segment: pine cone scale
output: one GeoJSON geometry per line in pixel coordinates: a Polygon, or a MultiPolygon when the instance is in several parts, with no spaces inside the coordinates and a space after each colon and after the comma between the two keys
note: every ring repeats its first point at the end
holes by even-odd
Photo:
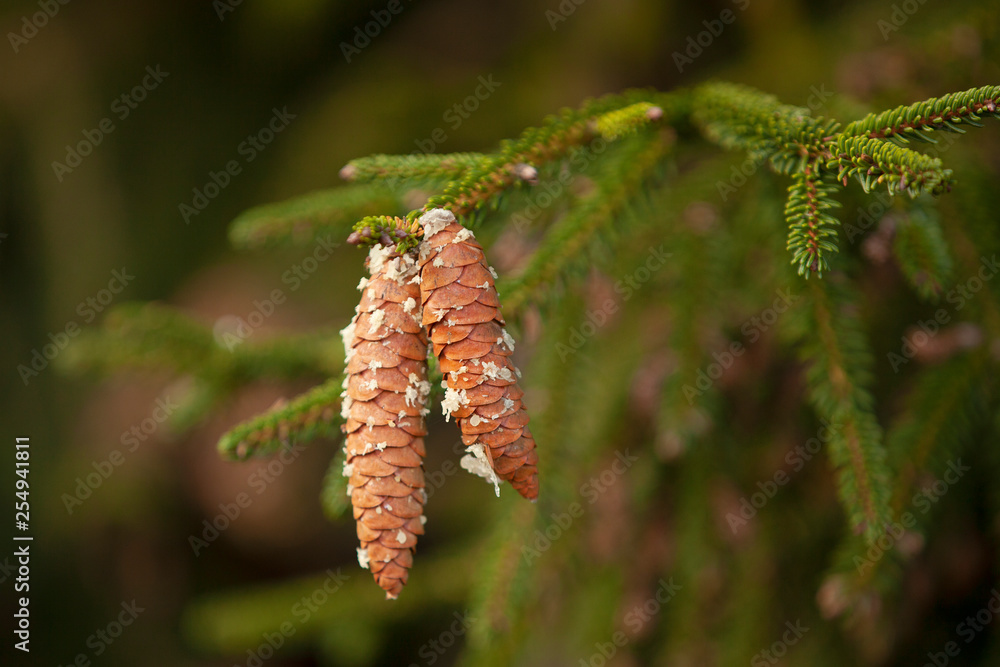
{"type": "Polygon", "coordinates": [[[448,325],[442,324],[434,328],[431,337],[432,342],[436,344],[445,344],[462,340],[469,336],[475,327],[471,325],[448,325]]]}
{"type": "Polygon", "coordinates": [[[431,385],[426,381],[427,339],[421,324],[419,287],[415,284],[416,267],[412,259],[375,245],[367,260],[372,277],[358,285],[363,294],[351,325],[343,331],[348,361],[343,400],[346,460],[344,470],[357,524],[359,564],[369,568],[389,599],[397,597],[408,579],[418,535],[423,534],[423,503],[426,498],[422,460],[425,450],[423,442],[425,405],[431,385]]]}
{"type": "Polygon", "coordinates": [[[504,328],[505,322],[500,312],[494,273],[487,263],[482,249],[470,231],[461,226],[450,212],[435,208],[420,219],[425,232],[420,248],[420,299],[424,306],[422,321],[428,332],[447,390],[442,406],[447,417],[455,416],[468,452],[462,463],[463,467],[496,483],[498,477],[511,483],[520,494],[530,499],[536,498],[538,489],[535,444],[527,430],[528,416],[520,400],[524,393],[517,385],[517,371],[510,359],[514,342],[504,328]],[[507,454],[508,445],[516,440],[519,445],[511,449],[516,455],[507,454]]]}

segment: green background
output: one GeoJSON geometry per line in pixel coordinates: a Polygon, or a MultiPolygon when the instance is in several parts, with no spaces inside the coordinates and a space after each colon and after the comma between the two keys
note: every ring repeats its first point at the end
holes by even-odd
{"type": "MultiPolygon", "coordinates": [[[[237,253],[227,247],[227,223],[247,208],[333,185],[347,160],[372,153],[410,153],[433,140],[435,152],[485,150],[562,107],[638,85],[667,90],[715,78],[749,84],[803,107],[829,91],[828,113],[846,121],[867,112],[998,81],[996,3],[910,3],[912,18],[891,2],[581,2],[409,2],[348,62],[343,48],[386,2],[246,1],[219,15],[218,3],[76,2],[61,7],[25,45],[0,44],[0,400],[3,429],[0,490],[9,498],[14,436],[32,437],[31,662],[15,654],[6,638],[0,651],[18,664],[68,665],[81,653],[97,665],[247,665],[247,657],[285,618],[297,631],[266,665],[455,664],[469,633],[449,629],[476,601],[469,583],[482,576],[491,524],[522,511],[510,492],[499,502],[481,481],[454,469],[454,427],[434,420],[427,469],[447,479],[432,496],[411,589],[391,604],[356,564],[352,521],[327,522],[317,501],[327,463],[338,442],[314,441],[289,462],[225,463],[214,450],[219,436],[236,423],[316,384],[323,376],[246,386],[203,422],[181,435],[164,423],[130,452],[122,436],[154,414],[156,398],[185,390],[182,378],[129,374],[98,381],[48,367],[25,381],[17,369],[69,326],[90,324],[89,298],[99,299],[116,269],[135,275],[113,304],[149,299],[168,303],[210,325],[227,316],[246,317],[277,288],[286,298],[258,335],[346,325],[353,308],[363,255],[343,246],[293,289],[287,275],[313,248],[237,253]],[[251,501],[229,528],[196,555],[188,540],[242,494],[251,501]],[[133,600],[145,611],[100,656],[88,638],[133,600]],[[233,159],[240,171],[187,225],[180,209],[233,159]],[[292,606],[338,569],[351,580],[304,621],[292,606]],[[52,167],[108,117],[114,127],[73,170],[58,177],[52,167]],[[251,162],[239,146],[266,126],[277,108],[295,116],[251,162]],[[170,73],[123,119],[114,101],[141,82],[149,66],[170,73]],[[118,450],[121,464],[69,512],[64,498],[118,450]],[[736,19],[680,69],[676,56],[727,9],[736,19]],[[483,76],[500,83],[491,95],[469,103],[483,76]],[[454,105],[477,106],[461,118],[454,105]],[[452,643],[440,654],[428,642],[452,643]],[[899,30],[884,29],[895,13],[899,30]]],[[[634,441],[642,463],[614,482],[615,493],[586,511],[573,568],[549,567],[521,603],[539,626],[508,634],[502,610],[479,620],[479,644],[469,663],[576,665],[590,658],[685,559],[706,564],[683,593],[702,597],[697,618],[655,613],[611,664],[744,664],[780,637],[786,620],[812,627],[782,664],[917,665],[953,637],[956,623],[982,606],[996,580],[996,514],[982,498],[994,480],[978,479],[948,499],[934,554],[905,578],[903,603],[885,609],[879,623],[821,616],[815,596],[844,523],[834,504],[831,474],[824,462],[792,481],[783,505],[812,504],[785,545],[765,543],[785,527],[754,535],[737,572],[705,554],[686,553],[671,487],[701,484],[706,514],[684,519],[708,524],[712,494],[740,493],[712,480],[712,458],[686,469],[644,429],[613,427],[610,436],[620,448],[634,441]],[[642,495],[643,526],[624,538],[630,485],[656,474],[670,486],[642,495]],[[648,586],[629,576],[644,567],[648,586]]],[[[735,447],[733,433],[751,433],[762,468],[747,472],[743,492],[779,463],[787,445],[761,446],[787,423],[802,443],[816,430],[797,406],[801,388],[769,376],[770,419],[734,410],[720,448],[735,447]]],[[[996,126],[962,139],[946,158],[961,186],[992,192],[1000,165],[996,126]]],[[[604,364],[630,351],[611,327],[576,358],[600,375],[627,374],[626,386],[641,386],[650,363],[604,364]]],[[[5,1],[0,8],[2,33],[19,32],[37,4],[5,1]]],[[[948,664],[982,664],[995,630],[989,627],[948,664]]],[[[0,573],[3,638],[13,610],[12,576],[0,573]]],[[[873,269],[861,285],[873,294],[899,278],[873,269]]],[[[529,333],[529,356],[552,357],[551,341],[529,333]]],[[[756,349],[761,370],[778,353],[778,340],[756,349]]],[[[625,397],[633,409],[628,424],[643,419],[639,390],[625,397]]],[[[899,333],[883,329],[877,349],[892,349],[899,333]]],[[[724,175],[744,157],[730,154],[718,169],[724,175]]],[[[582,473],[580,484],[609,465],[609,459],[582,473]]],[[[718,159],[719,150],[705,147],[699,159],[718,159]]],[[[510,537],[516,561],[523,533],[510,537]]],[[[527,532],[553,523],[543,516],[527,532]]],[[[786,181],[762,175],[780,190],[786,181]]]]}

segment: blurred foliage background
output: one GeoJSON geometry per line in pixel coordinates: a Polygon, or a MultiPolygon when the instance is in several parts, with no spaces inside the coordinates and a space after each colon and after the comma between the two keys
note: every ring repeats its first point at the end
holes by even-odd
{"type": "MultiPolygon", "coordinates": [[[[333,185],[347,160],[372,153],[483,151],[564,106],[637,85],[667,90],[714,78],[745,83],[845,122],[877,110],[998,81],[998,12],[994,3],[790,2],[411,2],[349,60],[343,48],[386,2],[208,2],[66,4],[33,33],[24,29],[39,3],[5,1],[0,18],[8,43],[0,57],[0,362],[5,448],[17,435],[32,437],[32,655],[28,663],[5,641],[0,654],[25,664],[180,665],[269,665],[592,664],[775,664],[828,664],[917,665],[955,639],[962,650],[946,664],[996,664],[996,630],[987,623],[967,645],[955,626],[984,607],[996,586],[997,494],[983,463],[995,457],[995,429],[969,426],[956,448],[973,470],[934,505],[935,520],[891,588],[842,605],[829,573],[845,522],[823,454],[782,488],[744,530],[733,532],[724,518],[782,467],[787,451],[815,436],[820,425],[802,405],[802,367],[774,330],[764,332],[694,410],[669,411],[681,394],[671,374],[695,370],[742,333],[739,324],[771,303],[774,284],[806,288],[785,270],[784,247],[770,247],[787,180],[759,171],[738,195],[723,201],[717,189],[746,158],[705,146],[683,158],[696,164],[667,196],[650,196],[636,214],[647,220],[632,252],[602,259],[602,271],[558,294],[559,309],[527,312],[518,324],[520,358],[542,459],[542,501],[531,507],[508,492],[497,502],[479,479],[455,471],[457,432],[438,417],[430,425],[428,474],[439,473],[410,586],[391,604],[356,564],[353,521],[324,519],[318,497],[336,440],[317,440],[289,457],[234,465],[218,458],[215,443],[229,427],[321,381],[326,369],[237,387],[205,418],[159,420],[191,386],[165,373],[78,377],[59,372],[61,352],[34,376],[19,373],[37,351],[103,319],[107,307],[133,300],[161,300],[213,328],[247,316],[277,288],[289,296],[253,336],[342,328],[353,311],[362,252],[343,246],[292,288],[288,276],[313,248],[236,253],[227,244],[227,224],[244,209],[333,185]],[[565,360],[556,351],[653,248],[663,242],[679,261],[565,360]],[[197,550],[190,542],[243,494],[252,500],[226,530],[197,550]],[[675,58],[726,9],[737,17],[681,68],[675,58]],[[182,211],[231,160],[240,169],[188,222],[182,211]],[[482,76],[501,83],[467,118],[447,113],[476,90],[482,76]],[[290,120],[266,146],[248,151],[244,142],[286,108],[290,120]],[[593,484],[627,448],[639,460],[589,500],[593,484]],[[148,77],[148,68],[165,74],[125,116],[120,98],[148,77]],[[142,612],[111,644],[99,637],[132,601],[142,612]],[[54,168],[77,143],[99,135],[100,143],[67,173],[54,168]],[[635,615],[671,577],[681,588],[670,601],[635,615]],[[546,528],[560,536],[527,567],[522,546],[537,548],[546,528]],[[574,501],[586,508],[566,529],[557,526],[574,501]],[[810,629],[788,643],[785,622],[810,629]],[[114,271],[133,276],[118,295],[114,271]]],[[[881,419],[899,414],[911,375],[942,360],[926,352],[896,375],[885,358],[908,328],[930,312],[907,287],[885,248],[891,236],[878,208],[867,237],[836,258],[856,276],[876,358],[874,387],[881,419]]],[[[944,216],[979,219],[981,236],[951,241],[961,262],[995,246],[1000,129],[990,126],[956,142],[945,157],[959,184],[941,203],[944,216]]],[[[515,272],[538,237],[495,227],[484,235],[497,268],[515,272]]],[[[856,188],[840,219],[857,224],[877,200],[856,188]]],[[[3,568],[3,618],[13,613],[12,574],[3,568]]],[[[989,417],[997,398],[977,394],[965,401],[989,417]]]]}

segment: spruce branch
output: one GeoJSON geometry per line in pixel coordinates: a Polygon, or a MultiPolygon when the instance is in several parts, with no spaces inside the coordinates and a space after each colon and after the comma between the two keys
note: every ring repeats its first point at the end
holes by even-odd
{"type": "Polygon", "coordinates": [[[334,437],[338,434],[341,421],[339,405],[343,378],[338,376],[287,402],[281,401],[268,411],[236,426],[221,437],[217,447],[224,458],[236,460],[245,460],[253,457],[266,456],[297,443],[304,443],[321,436],[334,437]]]}
{"type": "MultiPolygon", "coordinates": [[[[714,530],[711,504],[705,501],[704,490],[710,486],[713,472],[718,464],[717,451],[709,446],[693,447],[685,457],[686,468],[673,493],[672,503],[675,507],[673,520],[676,525],[673,535],[679,547],[670,572],[682,586],[705,581],[705,572],[723,569],[721,554],[717,546],[718,532],[714,530]]],[[[693,655],[692,647],[707,646],[712,622],[719,614],[718,603],[709,595],[687,593],[671,601],[672,632],[666,647],[672,655],[693,655]]],[[[694,664],[705,664],[713,660],[704,654],[694,656],[694,664]]]]}
{"type": "Polygon", "coordinates": [[[378,154],[352,160],[340,171],[341,178],[352,183],[363,183],[379,181],[393,189],[401,182],[409,185],[451,181],[461,177],[486,157],[480,153],[465,152],[465,153],[395,155],[378,154]]]}
{"type": "Polygon", "coordinates": [[[327,190],[318,191],[282,202],[262,206],[248,210],[231,223],[229,236],[233,246],[242,249],[251,249],[283,245],[301,245],[311,242],[321,234],[329,233],[340,239],[356,220],[363,216],[401,209],[400,195],[382,183],[372,184],[364,183],[327,190]]]}
{"type": "Polygon", "coordinates": [[[980,121],[984,115],[1000,119],[1000,86],[984,86],[950,94],[878,113],[873,113],[844,127],[843,134],[849,137],[864,137],[872,139],[887,139],[901,146],[906,144],[912,139],[925,142],[937,143],[932,134],[935,130],[964,133],[963,124],[981,128],[980,121]]]}
{"type": "Polygon", "coordinates": [[[382,215],[365,216],[355,224],[353,232],[347,237],[347,242],[353,245],[370,245],[378,243],[386,247],[395,246],[397,253],[402,253],[419,242],[423,235],[423,229],[416,218],[404,218],[396,216],[382,215]]]}
{"type": "Polygon", "coordinates": [[[884,184],[890,194],[906,192],[911,198],[926,193],[936,195],[950,190],[953,183],[952,171],[943,167],[940,159],[927,156],[907,148],[902,148],[884,140],[848,136],[844,134],[838,136],[832,148],[834,155],[828,163],[828,168],[837,171],[837,179],[846,183],[847,178],[853,176],[858,180],[867,194],[875,185],[884,184]]]}
{"type": "MultiPolygon", "coordinates": [[[[890,510],[895,521],[914,531],[923,531],[930,517],[925,509],[911,505],[920,475],[947,470],[948,461],[960,458],[962,451],[973,444],[978,428],[989,421],[988,398],[992,392],[991,371],[984,351],[958,356],[944,365],[924,369],[906,400],[905,406],[886,436],[887,450],[894,473],[890,499],[890,510]]],[[[892,549],[893,558],[868,559],[871,543],[854,535],[847,535],[836,550],[833,569],[849,606],[857,606],[870,590],[890,590],[898,586],[904,570],[896,566],[905,555],[900,549],[892,549]]],[[[902,536],[893,535],[894,542],[902,536]]]]}
{"type": "Polygon", "coordinates": [[[871,357],[855,311],[856,307],[840,286],[832,286],[829,281],[811,283],[810,304],[800,330],[802,358],[810,363],[806,374],[810,398],[820,416],[830,424],[829,456],[837,471],[839,496],[852,525],[869,537],[879,536],[890,518],[888,498],[889,475],[880,427],[872,410],[872,399],[867,390],[871,357]]]}
{"type": "Polygon", "coordinates": [[[493,650],[497,636],[508,631],[512,621],[519,608],[523,609],[526,584],[530,585],[530,569],[522,552],[525,536],[529,534],[538,513],[537,507],[525,502],[503,507],[501,516],[494,522],[490,537],[481,559],[477,559],[479,576],[474,580],[470,603],[475,617],[486,621],[471,627],[469,641],[476,649],[493,650]]]}
{"type": "Polygon", "coordinates": [[[348,477],[344,475],[344,465],[346,461],[346,455],[342,447],[332,457],[323,480],[321,495],[321,503],[325,516],[331,521],[339,519],[351,505],[348,477]]]}
{"type": "Polygon", "coordinates": [[[292,379],[315,374],[325,375],[338,374],[342,371],[343,365],[335,330],[320,329],[304,334],[263,337],[257,340],[245,340],[226,351],[232,357],[230,377],[241,384],[260,378],[292,379]]]}
{"type": "Polygon", "coordinates": [[[821,278],[824,270],[829,270],[829,265],[826,253],[835,253],[838,249],[836,242],[838,220],[826,212],[840,204],[831,198],[836,189],[829,174],[820,165],[819,159],[807,164],[802,172],[793,174],[793,184],[788,188],[789,194],[785,209],[785,216],[789,226],[787,247],[792,253],[791,263],[798,265],[798,274],[807,278],[814,274],[821,278]]]}
{"type": "Polygon", "coordinates": [[[526,130],[518,140],[503,143],[498,153],[486,160],[461,179],[450,184],[441,195],[433,196],[423,208],[424,212],[437,208],[445,208],[452,211],[457,217],[467,217],[493,201],[509,187],[521,182],[517,167],[522,164],[538,165],[549,162],[564,155],[573,147],[586,144],[594,138],[593,130],[585,119],[572,122],[551,123],[545,127],[526,130]]]}
{"type": "Polygon", "coordinates": [[[222,403],[232,390],[222,382],[203,377],[186,377],[170,386],[165,390],[164,394],[173,394],[176,388],[181,388],[177,400],[178,405],[169,418],[169,427],[174,434],[184,433],[202,422],[222,403]]]}
{"type": "Polygon", "coordinates": [[[147,370],[166,370],[176,374],[191,375],[217,386],[236,386],[261,378],[294,378],[316,372],[339,373],[343,363],[333,353],[332,332],[320,331],[302,335],[244,340],[232,334],[224,334],[218,339],[212,329],[175,309],[158,303],[126,303],[111,309],[99,329],[85,331],[68,350],[62,363],[75,370],[109,374],[124,369],[147,370]]]}
{"type": "MultiPolygon", "coordinates": [[[[367,577],[353,576],[345,566],[342,570],[344,582],[336,595],[351,603],[310,604],[316,611],[296,617],[295,632],[285,636],[285,646],[298,650],[328,635],[332,629],[351,628],[366,641],[372,636],[365,631],[375,628],[381,633],[383,624],[401,621],[414,615],[440,612],[448,615],[465,600],[470,585],[477,574],[468,564],[468,550],[463,543],[438,555],[432,554],[421,563],[421,575],[408,584],[410,594],[387,606],[379,596],[368,594],[371,584],[367,577]]],[[[274,632],[290,619],[288,611],[320,590],[330,590],[332,571],[273,583],[246,590],[213,592],[197,598],[185,611],[180,623],[180,630],[191,644],[202,650],[226,654],[246,653],[246,646],[260,645],[262,636],[274,632]]]]}
{"type": "MultiPolygon", "coordinates": [[[[685,454],[682,485],[668,485],[671,473],[644,465],[634,467],[626,496],[640,504],[662,488],[677,494],[678,571],[694,584],[709,570],[743,574],[774,563],[762,540],[724,556],[705,491],[742,476],[754,450],[732,456],[711,443],[753,438],[754,423],[727,427],[722,415],[734,385],[769,361],[769,339],[725,374],[709,365],[710,338],[737,321],[744,304],[792,278],[785,262],[771,262],[783,200],[791,262],[802,276],[826,278],[809,282],[804,305],[787,311],[776,327],[795,327],[810,400],[825,426],[823,439],[837,479],[839,501],[856,533],[841,541],[840,553],[856,558],[883,537],[926,474],[976,440],[992,390],[993,360],[985,346],[918,373],[918,385],[884,440],[870,390],[871,354],[859,321],[860,300],[830,270],[837,237],[834,194],[853,175],[867,191],[884,184],[889,193],[936,194],[949,190],[953,174],[939,160],[903,146],[910,140],[931,141],[936,130],[960,133],[996,112],[997,85],[959,93],[868,116],[839,132],[839,124],[744,86],[711,83],[689,92],[630,91],[566,110],[487,153],[369,157],[353,161],[341,172],[350,185],[247,212],[232,226],[233,243],[244,248],[298,241],[354,228],[350,242],[412,250],[422,241],[421,213],[440,206],[470,225],[526,196],[542,176],[581,173],[579,155],[593,157],[587,176],[594,189],[568,188],[551,197],[569,210],[553,222],[523,272],[503,285],[506,315],[558,292],[558,283],[579,286],[587,259],[615,257],[612,276],[643,277],[628,293],[629,308],[609,309],[599,325],[588,300],[612,285],[596,278],[588,290],[567,289],[552,300],[537,350],[556,350],[535,362],[549,377],[532,373],[532,391],[548,401],[544,416],[533,423],[547,454],[537,463],[551,476],[538,511],[529,505],[501,506],[487,552],[471,554],[483,566],[473,582],[453,575],[457,564],[470,562],[469,550],[420,576],[432,600],[453,602],[473,588],[474,608],[487,622],[470,629],[470,643],[486,655],[500,631],[530,635],[529,603],[554,572],[567,571],[579,557],[582,523],[564,530],[537,565],[524,558],[524,537],[582,494],[580,483],[607,455],[612,441],[651,454],[651,435],[661,457],[685,454]],[[722,189],[730,163],[718,168],[699,157],[682,162],[669,190],[655,181],[675,138],[691,140],[694,128],[724,148],[746,150],[754,160],[792,178],[784,201],[767,178],[730,203],[722,189]],[[676,260],[655,271],[643,263],[647,240],[666,242],[676,260]],[[417,201],[398,193],[398,185],[430,184],[435,195],[417,201]]],[[[342,363],[332,331],[294,338],[250,338],[227,346],[224,336],[167,308],[151,307],[109,316],[104,330],[82,336],[76,363],[107,371],[123,366],[164,367],[190,376],[188,399],[179,411],[189,423],[249,379],[321,373],[334,379],[233,428],[218,444],[222,455],[235,460],[267,455],[321,435],[333,438],[338,432],[342,363]]],[[[457,384],[467,361],[509,345],[495,294],[488,291],[496,275],[484,264],[468,270],[469,231],[456,223],[433,253],[454,253],[452,267],[428,254],[414,295],[398,302],[404,315],[439,296],[453,318],[435,331],[443,353],[426,378],[439,395],[443,367],[462,403],[473,393],[457,384]],[[486,307],[497,314],[469,325],[486,307]]],[[[904,275],[923,297],[934,298],[950,283],[951,264],[938,220],[919,201],[897,221],[892,247],[904,275]]],[[[384,308],[367,309],[361,301],[354,333],[371,357],[351,374],[376,376],[387,368],[376,356],[402,349],[384,308]]],[[[979,193],[985,206],[946,231],[966,266],[987,261],[991,198],[979,193]],[[978,224],[982,235],[964,245],[954,239],[978,224]]],[[[696,588],[668,609],[700,639],[719,608],[707,587],[696,588]]],[[[323,481],[322,505],[331,519],[343,515],[348,501],[343,455],[336,454],[323,481]]],[[[978,320],[989,337],[999,331],[994,288],[980,272],[981,288],[962,317],[978,320]]],[[[868,591],[891,579],[892,555],[858,577],[837,576],[868,591]]],[[[351,474],[394,489],[395,471],[364,471],[354,463],[371,454],[366,447],[346,459],[351,474]]],[[[605,577],[608,604],[593,606],[597,587],[580,589],[590,615],[626,601],[605,577]]],[[[733,610],[759,603],[775,578],[767,576],[732,601],[733,610]]],[[[757,520],[769,539],[785,527],[782,501],[757,520]]],[[[397,427],[396,410],[375,404],[389,422],[355,418],[358,436],[374,426],[397,427]]],[[[749,318],[740,330],[750,345],[778,320],[749,318]]],[[[378,382],[379,397],[412,408],[404,388],[378,382]]],[[[829,536],[811,526],[796,537],[820,547],[829,536]]],[[[358,382],[342,403],[359,405],[371,386],[358,382]]],[[[345,625],[352,620],[332,607],[314,618],[345,625]]],[[[761,383],[760,401],[795,394],[761,383]]],[[[374,439],[377,460],[415,472],[417,462],[392,464],[374,439]]],[[[483,401],[505,386],[474,381],[483,401]]],[[[426,320],[398,317],[418,339],[426,320]]],[[[425,339],[405,358],[424,364],[425,339]]],[[[618,507],[630,532],[637,517],[618,507]]],[[[410,538],[386,533],[387,548],[410,538]]],[[[381,292],[362,281],[363,300],[381,292]]],[[[372,254],[370,265],[385,261],[383,247],[372,254]]],[[[784,313],[776,300],[768,315],[784,313]]]]}
{"type": "Polygon", "coordinates": [[[170,416],[171,428],[180,433],[194,426],[239,387],[260,379],[293,379],[318,372],[339,373],[343,362],[332,352],[338,347],[331,332],[321,331],[304,335],[241,341],[237,344],[227,345],[218,340],[210,328],[169,307],[154,303],[141,304],[123,304],[111,310],[100,329],[84,331],[67,350],[61,362],[68,369],[106,374],[128,369],[147,371],[166,371],[183,377],[174,396],[179,406],[170,416]]]}
{"type": "MultiPolygon", "coordinates": [[[[537,182],[537,169],[564,157],[573,149],[587,145],[596,139],[607,140],[619,139],[652,122],[683,122],[687,111],[683,92],[670,95],[645,91],[631,91],[620,96],[610,96],[586,103],[578,110],[565,110],[558,115],[549,117],[542,126],[526,129],[518,139],[502,142],[497,152],[484,156],[473,166],[447,185],[442,193],[431,197],[421,209],[412,211],[401,221],[389,221],[386,216],[365,219],[355,224],[351,242],[367,245],[382,241],[381,234],[386,231],[405,230],[424,213],[436,208],[443,208],[462,218],[467,226],[474,224],[477,214],[489,207],[495,210],[500,206],[506,193],[516,185],[537,182]]],[[[421,233],[387,237],[397,244],[397,252],[404,252],[415,247],[421,233]]]]}
{"type": "Polygon", "coordinates": [[[707,138],[725,148],[747,150],[753,160],[760,162],[769,160],[776,171],[783,173],[802,171],[810,160],[825,155],[827,139],[840,128],[836,120],[810,116],[810,109],[781,104],[775,97],[745,86],[726,83],[709,83],[695,90],[693,105],[693,120],[707,138]]]}
{"type": "Polygon", "coordinates": [[[934,466],[943,467],[948,458],[960,455],[962,445],[969,444],[977,427],[987,415],[986,398],[989,394],[992,373],[985,350],[981,349],[976,352],[962,355],[945,364],[924,370],[912,393],[908,398],[906,411],[897,419],[886,440],[896,474],[892,484],[891,506],[894,516],[906,509],[907,501],[911,498],[919,473],[934,472],[934,466]]]}
{"type": "Polygon", "coordinates": [[[613,160],[607,175],[597,180],[597,188],[583,199],[548,231],[542,243],[532,256],[523,272],[499,287],[507,313],[517,312],[525,303],[535,299],[543,287],[550,285],[556,277],[564,275],[584,257],[584,252],[601,230],[619,220],[621,211],[634,202],[644,182],[671,149],[672,138],[659,137],[649,142],[637,142],[621,151],[613,160]]]}
{"type": "Polygon", "coordinates": [[[164,369],[179,373],[211,373],[218,366],[223,350],[218,346],[210,329],[173,309],[156,303],[125,303],[111,309],[99,328],[83,331],[59,362],[71,370],[107,374],[126,369],[164,369]]]}
{"type": "Polygon", "coordinates": [[[935,210],[921,206],[914,206],[905,215],[900,217],[894,229],[893,246],[893,253],[904,275],[920,296],[927,300],[936,301],[942,293],[945,285],[949,283],[952,270],[952,259],[948,251],[948,247],[935,210]]]}
{"type": "Polygon", "coordinates": [[[616,140],[634,132],[644,126],[661,119],[664,113],[663,109],[648,102],[641,102],[603,114],[596,119],[595,123],[598,131],[603,138],[610,140],[616,140]]]}

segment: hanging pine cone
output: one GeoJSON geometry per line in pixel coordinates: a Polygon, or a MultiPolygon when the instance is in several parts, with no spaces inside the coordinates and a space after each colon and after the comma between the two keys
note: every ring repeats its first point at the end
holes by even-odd
{"type": "Polygon", "coordinates": [[[523,394],[517,383],[519,373],[510,359],[515,343],[504,327],[505,322],[500,312],[494,272],[487,262],[482,248],[474,239],[472,232],[459,224],[452,213],[444,209],[433,209],[420,218],[424,234],[420,247],[420,298],[423,308],[423,318],[443,375],[446,392],[442,407],[446,417],[456,416],[468,453],[463,459],[462,466],[494,483],[499,496],[499,479],[507,481],[525,498],[535,500],[538,492],[537,459],[534,440],[527,426],[529,420],[521,401],[523,394]]]}
{"type": "Polygon", "coordinates": [[[372,247],[367,263],[372,278],[358,285],[363,294],[351,324],[343,330],[347,363],[342,406],[346,444],[345,476],[350,477],[348,491],[351,498],[359,539],[358,558],[361,566],[370,568],[378,585],[384,589],[388,599],[395,599],[406,583],[418,535],[423,534],[423,506],[426,498],[423,468],[426,402],[430,387],[427,377],[427,338],[422,329],[417,269],[412,255],[397,255],[392,248],[372,247]]]}

